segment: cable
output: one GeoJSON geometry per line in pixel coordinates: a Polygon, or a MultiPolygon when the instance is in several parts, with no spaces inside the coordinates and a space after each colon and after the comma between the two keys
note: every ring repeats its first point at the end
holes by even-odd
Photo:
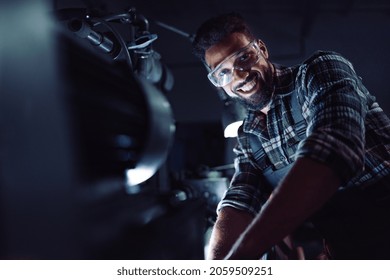
{"type": "Polygon", "coordinates": [[[156,24],[164,28],[182,36],[187,38],[192,42],[194,38],[194,35],[192,35],[181,30],[175,27],[159,21],[154,21],[156,24]]]}

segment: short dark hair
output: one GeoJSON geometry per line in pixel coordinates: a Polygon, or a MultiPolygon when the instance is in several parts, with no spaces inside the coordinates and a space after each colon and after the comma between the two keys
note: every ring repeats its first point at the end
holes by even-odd
{"type": "Polygon", "coordinates": [[[255,37],[251,31],[249,26],[240,14],[235,12],[230,12],[232,13],[223,14],[213,17],[204,22],[199,28],[196,33],[192,44],[193,48],[193,54],[199,58],[205,63],[205,53],[207,49],[214,45],[218,43],[228,36],[233,33],[243,33],[251,41],[255,39],[255,37]]]}

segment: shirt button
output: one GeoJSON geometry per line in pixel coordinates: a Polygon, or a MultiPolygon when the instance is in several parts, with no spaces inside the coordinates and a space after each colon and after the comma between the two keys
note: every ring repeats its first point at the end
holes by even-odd
{"type": "Polygon", "coordinates": [[[286,157],[284,156],[280,156],[280,160],[283,161],[287,160],[286,159],[286,157]]]}

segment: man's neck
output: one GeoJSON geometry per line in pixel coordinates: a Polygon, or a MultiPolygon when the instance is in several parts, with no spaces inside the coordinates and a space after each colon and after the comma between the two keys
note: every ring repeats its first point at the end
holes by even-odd
{"type": "Polygon", "coordinates": [[[270,109],[270,105],[267,105],[267,106],[260,110],[260,111],[266,115],[267,115],[267,114],[270,109]]]}

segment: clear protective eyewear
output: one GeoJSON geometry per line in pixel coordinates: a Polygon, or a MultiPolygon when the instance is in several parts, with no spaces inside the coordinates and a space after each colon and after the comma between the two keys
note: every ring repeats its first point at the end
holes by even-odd
{"type": "Polygon", "coordinates": [[[214,86],[218,87],[222,87],[228,84],[233,80],[234,70],[243,71],[248,70],[259,61],[260,57],[260,49],[255,40],[250,43],[246,46],[226,58],[211,71],[208,75],[208,79],[212,82],[214,86]]]}

